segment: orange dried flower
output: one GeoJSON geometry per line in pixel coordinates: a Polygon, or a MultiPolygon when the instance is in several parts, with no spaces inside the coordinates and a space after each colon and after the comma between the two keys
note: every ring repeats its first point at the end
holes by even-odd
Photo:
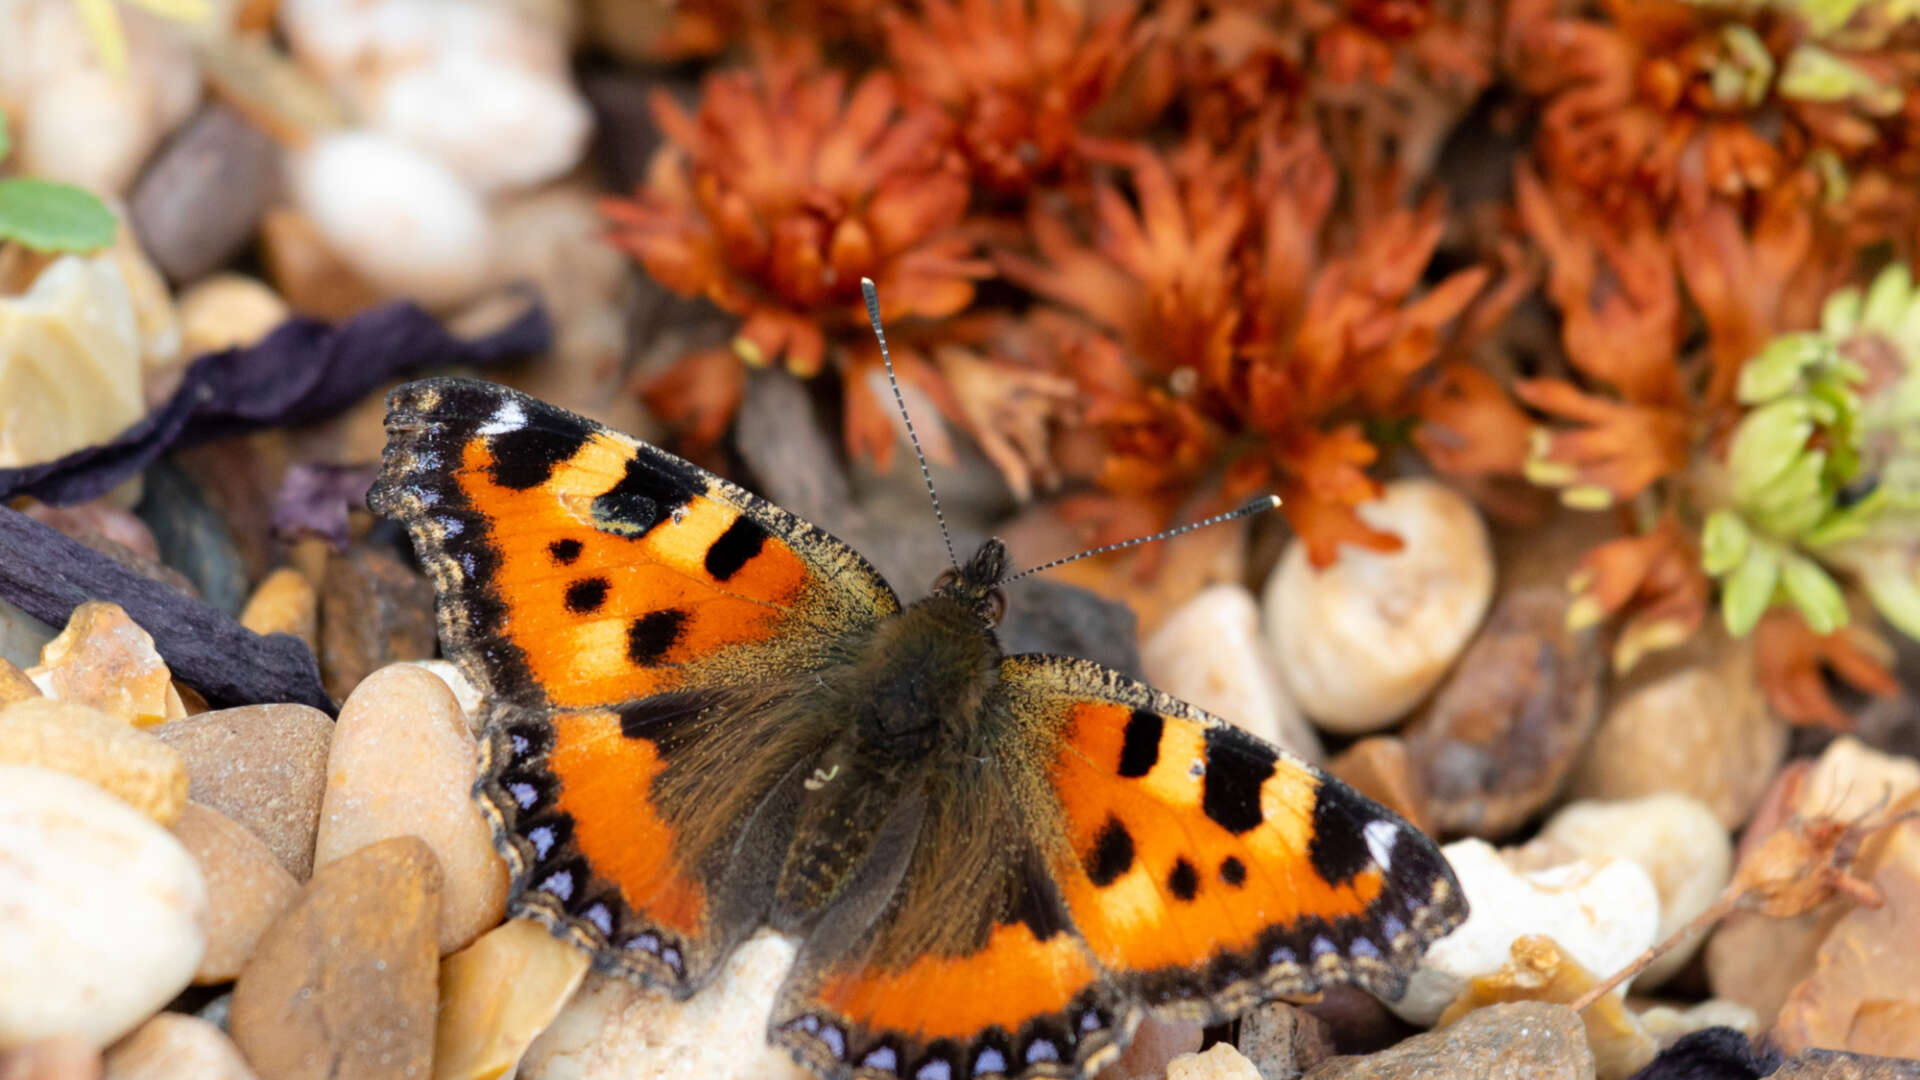
{"type": "Polygon", "coordinates": [[[904,85],[943,108],[957,123],[957,141],[981,184],[1002,195],[1025,195],[1034,184],[1054,179],[1076,166],[1075,139],[1089,114],[1104,100],[1147,36],[1132,5],[1113,5],[1103,12],[1089,13],[1084,4],[1060,0],[925,0],[913,16],[892,8],[881,15],[891,65],[904,85]]]}
{"type": "Polygon", "coordinates": [[[744,320],[734,350],[751,364],[781,362],[802,376],[817,373],[825,364],[828,335],[865,329],[860,277],[876,280],[886,317],[944,317],[965,308],[989,266],[971,257],[975,241],[959,226],[969,200],[964,166],[951,146],[949,124],[936,107],[903,105],[891,77],[870,74],[848,92],[845,77],[790,54],[762,59],[753,69],[717,72],[706,79],[699,111],[691,116],[662,91],[652,105],[666,140],[653,162],[648,180],[632,200],[604,200],[614,243],[635,256],[657,280],[678,293],[703,296],[744,320]]]}
{"type": "Polygon", "coordinates": [[[1644,535],[1622,537],[1594,547],[1582,557],[1567,585],[1573,597],[1567,612],[1568,628],[1579,631],[1611,617],[1625,616],[1612,653],[1615,670],[1626,672],[1648,653],[1677,645],[1691,636],[1704,620],[1712,590],[1710,582],[1700,568],[1699,552],[1677,518],[1669,516],[1644,535]]]}
{"type": "Polygon", "coordinates": [[[1816,634],[1795,609],[1776,608],[1763,615],[1754,632],[1755,661],[1761,684],[1772,709],[1791,723],[1827,727],[1838,731],[1851,729],[1851,720],[1828,692],[1823,672],[1829,671],[1861,691],[1881,697],[1899,692],[1899,683],[1887,667],[1893,652],[1888,644],[1857,621],[1826,635],[1816,634]]]}

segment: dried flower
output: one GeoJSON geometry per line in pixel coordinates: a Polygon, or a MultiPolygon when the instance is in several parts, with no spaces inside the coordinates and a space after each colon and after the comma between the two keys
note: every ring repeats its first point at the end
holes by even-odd
{"type": "Polygon", "coordinates": [[[887,318],[944,317],[965,308],[987,266],[971,257],[975,242],[959,226],[968,201],[964,167],[950,147],[948,123],[936,108],[903,106],[890,77],[869,74],[849,94],[843,76],[791,55],[765,58],[751,70],[709,75],[698,113],[690,116],[663,92],[653,98],[655,115],[667,139],[635,199],[604,201],[614,243],[633,254],[660,283],[682,294],[703,296],[744,319],[733,348],[749,364],[783,363],[799,375],[816,374],[825,364],[828,335],[866,327],[858,280],[875,279],[887,318]]]}
{"type": "Polygon", "coordinates": [[[1776,608],[1762,617],[1754,631],[1755,666],[1770,707],[1790,723],[1821,726],[1836,730],[1848,730],[1853,723],[1829,693],[1824,675],[1829,671],[1861,692],[1883,696],[1896,693],[1900,686],[1888,668],[1894,654],[1886,641],[1858,625],[1849,625],[1824,634],[1814,632],[1797,612],[1776,608]]]}
{"type": "Polygon", "coordinates": [[[1575,632],[1598,624],[1608,617],[1625,617],[1612,654],[1615,671],[1630,671],[1646,654],[1678,645],[1691,636],[1704,619],[1711,589],[1699,568],[1697,552],[1678,520],[1670,516],[1643,535],[1622,537],[1597,546],[1583,555],[1567,585],[1573,597],[1567,611],[1567,625],[1575,632]]]}

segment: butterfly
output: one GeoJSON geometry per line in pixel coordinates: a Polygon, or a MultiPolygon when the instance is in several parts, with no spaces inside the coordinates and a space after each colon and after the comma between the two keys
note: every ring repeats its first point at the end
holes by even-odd
{"type": "Polygon", "coordinates": [[[477,798],[513,876],[509,915],[532,918],[591,954],[596,965],[685,999],[710,981],[734,948],[765,925],[801,941],[768,1023],[769,1039],[824,1076],[921,1080],[1088,1076],[1119,1055],[1144,1015],[1218,1022],[1269,998],[1347,982],[1393,998],[1425,946],[1465,919],[1460,887],[1431,841],[1392,813],[1306,763],[1176,699],[1092,662],[1048,654],[1004,655],[995,638],[1008,551],[993,539],[907,607],[863,556],[818,528],[679,457],[507,388],[469,379],[427,379],[391,393],[383,468],[368,505],[404,523],[437,586],[444,649],[484,693],[487,713],[477,798]]]}

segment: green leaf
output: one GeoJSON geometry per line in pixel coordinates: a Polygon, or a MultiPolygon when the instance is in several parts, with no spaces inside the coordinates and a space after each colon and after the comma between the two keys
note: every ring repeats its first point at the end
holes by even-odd
{"type": "Polygon", "coordinates": [[[1821,566],[1811,560],[1795,554],[1788,554],[1782,566],[1781,585],[1810,628],[1817,634],[1830,634],[1848,621],[1848,612],[1844,598],[1839,587],[1821,566]]]}
{"type": "Polygon", "coordinates": [[[1737,427],[1730,446],[1728,458],[1736,501],[1747,502],[1796,461],[1814,430],[1811,404],[1804,396],[1796,396],[1778,400],[1749,412],[1737,427]]]}
{"type": "Polygon", "coordinates": [[[1723,619],[1728,630],[1735,636],[1743,636],[1750,632],[1771,603],[1780,574],[1779,552],[1768,544],[1756,543],[1751,546],[1747,557],[1733,572],[1723,587],[1722,602],[1723,619]]]}
{"type": "Polygon", "coordinates": [[[97,197],[79,188],[28,177],[0,180],[0,240],[12,240],[37,251],[89,251],[107,247],[114,242],[116,218],[97,197]]]}
{"type": "Polygon", "coordinates": [[[1702,568],[1710,575],[1718,577],[1731,570],[1745,559],[1752,539],[1750,531],[1737,514],[1725,509],[1718,509],[1709,514],[1704,524],[1702,546],[1702,568]]]}

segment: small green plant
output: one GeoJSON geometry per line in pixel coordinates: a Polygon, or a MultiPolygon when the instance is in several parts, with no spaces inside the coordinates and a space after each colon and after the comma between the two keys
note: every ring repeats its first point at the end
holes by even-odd
{"type": "MultiPolygon", "coordinates": [[[[0,242],[10,241],[40,252],[75,252],[96,250],[113,244],[117,219],[97,197],[80,188],[31,177],[0,178],[0,242]]],[[[11,147],[4,113],[0,114],[0,161],[4,161],[11,147]]]]}
{"type": "Polygon", "coordinates": [[[1832,572],[1852,573],[1880,613],[1903,632],[1920,639],[1920,295],[1905,264],[1886,268],[1865,291],[1853,287],[1836,292],[1825,305],[1819,330],[1779,335],[1741,370],[1737,393],[1749,410],[1735,429],[1729,450],[1729,503],[1710,511],[1703,528],[1702,565],[1721,581],[1722,616],[1731,632],[1745,635],[1774,603],[1790,604],[1816,633],[1828,634],[1848,621],[1846,602],[1832,572]]]}

